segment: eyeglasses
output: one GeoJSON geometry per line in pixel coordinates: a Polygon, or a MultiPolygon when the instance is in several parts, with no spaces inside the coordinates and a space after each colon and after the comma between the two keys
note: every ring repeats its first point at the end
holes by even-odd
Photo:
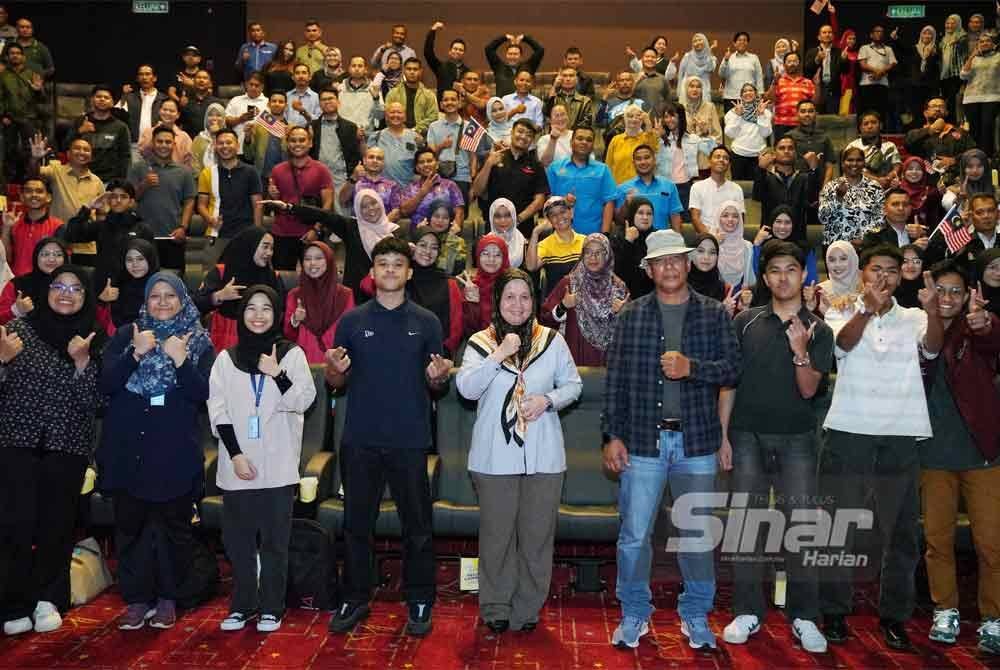
{"type": "Polygon", "coordinates": [[[44,251],[39,253],[39,258],[53,259],[57,258],[61,259],[65,257],[61,251],[44,251]]]}
{"type": "Polygon", "coordinates": [[[913,265],[918,267],[923,265],[922,259],[918,258],[904,258],[902,262],[903,265],[913,265]]]}
{"type": "Polygon", "coordinates": [[[73,295],[82,294],[85,290],[83,286],[79,284],[73,284],[73,285],[58,283],[52,283],[49,288],[50,291],[62,294],[68,294],[73,295]]]}
{"type": "Polygon", "coordinates": [[[582,255],[584,258],[603,259],[606,253],[602,250],[585,250],[582,255]]]}
{"type": "Polygon", "coordinates": [[[945,287],[938,285],[934,287],[937,294],[942,297],[949,295],[952,297],[959,297],[964,293],[965,289],[962,287],[957,286],[949,287],[945,287]]]}
{"type": "Polygon", "coordinates": [[[427,251],[436,252],[440,249],[439,245],[433,244],[419,243],[415,246],[418,248],[427,251]]]}

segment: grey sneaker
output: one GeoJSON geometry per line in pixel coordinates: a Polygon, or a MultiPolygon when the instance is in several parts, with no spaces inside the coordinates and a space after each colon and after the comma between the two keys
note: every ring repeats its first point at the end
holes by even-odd
{"type": "Polygon", "coordinates": [[[758,617],[756,615],[745,614],[736,616],[724,629],[723,634],[724,641],[730,644],[743,644],[747,642],[750,636],[757,633],[761,629],[758,617]]]}
{"type": "Polygon", "coordinates": [[[637,648],[641,637],[647,634],[649,630],[647,620],[636,618],[638,617],[624,616],[619,625],[614,632],[612,638],[612,645],[621,648],[637,648]]]}
{"type": "Polygon", "coordinates": [[[819,630],[813,621],[796,618],[792,624],[793,635],[799,640],[804,650],[811,653],[826,653],[828,646],[826,638],[819,630]]]}
{"type": "Polygon", "coordinates": [[[154,613],[150,620],[149,625],[154,628],[163,629],[170,629],[176,622],[176,610],[175,601],[171,600],[159,599],[154,613]]]}
{"type": "Polygon", "coordinates": [[[707,618],[703,616],[682,620],[681,627],[681,631],[689,640],[689,646],[694,649],[717,648],[716,638],[708,626],[707,618]]]}
{"type": "Polygon", "coordinates": [[[122,630],[134,630],[141,629],[145,624],[145,622],[156,614],[156,610],[152,608],[146,603],[134,603],[128,605],[126,612],[118,619],[118,628],[122,630]]]}
{"type": "Polygon", "coordinates": [[[979,636],[978,648],[983,651],[992,654],[1000,654],[1000,618],[985,619],[978,630],[979,636]]]}
{"type": "Polygon", "coordinates": [[[933,621],[928,636],[933,641],[949,644],[955,644],[959,634],[960,622],[959,610],[953,608],[947,609],[935,609],[933,613],[933,621]]]}

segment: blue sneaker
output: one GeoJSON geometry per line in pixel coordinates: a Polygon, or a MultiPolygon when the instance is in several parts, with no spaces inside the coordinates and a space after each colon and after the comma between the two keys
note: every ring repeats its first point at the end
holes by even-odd
{"type": "Polygon", "coordinates": [[[992,654],[1000,654],[1000,618],[992,618],[990,619],[985,619],[978,630],[979,636],[978,648],[983,651],[992,654]]]}
{"type": "Polygon", "coordinates": [[[649,631],[647,620],[636,618],[638,617],[624,616],[613,634],[612,641],[613,646],[621,648],[637,648],[639,644],[639,639],[649,631]]]}
{"type": "Polygon", "coordinates": [[[682,620],[681,627],[681,631],[689,640],[689,646],[694,649],[717,648],[716,639],[714,635],[708,626],[707,618],[703,616],[682,620]]]}

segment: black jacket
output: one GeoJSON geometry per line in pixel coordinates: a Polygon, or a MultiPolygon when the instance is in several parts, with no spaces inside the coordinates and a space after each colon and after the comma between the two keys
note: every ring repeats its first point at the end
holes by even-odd
{"type": "Polygon", "coordinates": [[[753,188],[753,199],[761,203],[761,213],[762,221],[766,221],[772,211],[779,205],[787,205],[794,210],[794,222],[798,229],[794,237],[806,239],[806,225],[818,223],[815,204],[818,200],[821,178],[822,165],[815,170],[796,171],[788,182],[771,171],[757,170],[753,188]]]}
{"type": "Polygon", "coordinates": [[[463,62],[455,63],[449,59],[444,61],[440,60],[435,53],[435,43],[437,31],[429,30],[425,38],[424,47],[424,58],[428,67],[435,74],[437,95],[439,101],[444,91],[452,89],[455,82],[460,80],[470,68],[463,62]]]}
{"type": "MultiPolygon", "coordinates": [[[[127,105],[128,126],[130,131],[131,141],[134,143],[138,142],[140,131],[140,120],[142,103],[140,94],[138,90],[133,91],[124,95],[123,99],[127,105]]],[[[151,121],[153,128],[159,123],[159,112],[161,104],[167,97],[165,94],[157,90],[153,103],[151,113],[151,121]]]]}
{"type": "Polygon", "coordinates": [[[66,143],[67,147],[78,137],[83,137],[90,142],[92,149],[92,161],[90,170],[104,182],[115,178],[126,179],[131,161],[131,150],[130,133],[128,125],[113,114],[108,118],[99,120],[88,114],[77,118],[67,136],[66,143]],[[80,134],[78,130],[85,120],[91,120],[96,132],[80,134]]]}
{"type": "MultiPolygon", "coordinates": [[[[340,116],[337,122],[337,132],[344,158],[346,173],[349,177],[361,159],[360,142],[358,136],[358,127],[352,122],[340,116]]],[[[313,143],[310,152],[311,157],[318,160],[321,145],[322,129],[322,117],[311,122],[313,134],[313,143]]]]}
{"type": "Polygon", "coordinates": [[[878,228],[865,233],[862,239],[862,249],[881,244],[887,244],[898,248],[899,245],[897,233],[887,221],[883,221],[882,225],[878,228]]]}
{"type": "Polygon", "coordinates": [[[488,62],[494,74],[494,80],[496,87],[496,96],[501,98],[505,95],[515,92],[514,80],[518,71],[525,70],[535,75],[544,55],[544,47],[528,34],[523,37],[523,42],[531,47],[533,51],[530,57],[513,67],[506,64],[496,51],[506,40],[506,35],[500,35],[485,46],[485,54],[488,62]]]}
{"type": "Polygon", "coordinates": [[[119,214],[109,212],[104,220],[91,219],[91,209],[85,206],[61,228],[62,239],[69,243],[79,243],[96,242],[97,250],[93,282],[93,287],[98,294],[104,289],[108,279],[115,281],[123,269],[123,260],[125,247],[129,239],[137,237],[153,242],[154,234],[134,210],[119,214]]]}
{"type": "MultiPolygon", "coordinates": [[[[841,51],[835,43],[831,48],[830,61],[830,75],[831,79],[830,83],[833,88],[834,94],[839,97],[841,90],[840,80],[841,68],[841,51]]],[[[805,76],[812,80],[820,70],[823,65],[816,63],[816,59],[819,47],[817,46],[808,50],[803,61],[803,71],[805,76]]]]}

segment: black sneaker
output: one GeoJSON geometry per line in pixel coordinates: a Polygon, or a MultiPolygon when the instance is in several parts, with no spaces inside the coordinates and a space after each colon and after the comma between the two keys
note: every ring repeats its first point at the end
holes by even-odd
{"type": "Polygon", "coordinates": [[[432,628],[432,604],[425,602],[413,602],[408,604],[408,620],[406,628],[406,634],[420,637],[428,634],[432,628]]]}
{"type": "Polygon", "coordinates": [[[367,602],[355,602],[345,601],[331,619],[328,628],[329,632],[334,633],[349,633],[359,622],[368,617],[370,610],[369,606],[367,602]]]}

